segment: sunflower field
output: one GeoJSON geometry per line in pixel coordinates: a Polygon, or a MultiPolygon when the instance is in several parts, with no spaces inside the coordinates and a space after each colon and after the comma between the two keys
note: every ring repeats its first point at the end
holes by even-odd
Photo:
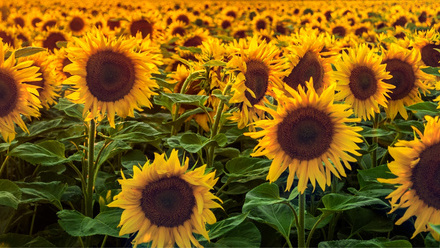
{"type": "Polygon", "coordinates": [[[34,0],[1,0],[0,9],[0,247],[376,247],[440,247],[440,19],[440,3],[435,1],[205,1],[34,0]]]}

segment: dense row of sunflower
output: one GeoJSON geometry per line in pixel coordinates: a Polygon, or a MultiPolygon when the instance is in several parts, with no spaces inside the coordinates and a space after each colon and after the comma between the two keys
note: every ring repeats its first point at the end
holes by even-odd
{"type": "Polygon", "coordinates": [[[47,246],[148,245],[152,247],[231,246],[402,246],[439,245],[440,233],[440,121],[438,117],[440,50],[440,4],[422,2],[331,2],[199,2],[151,3],[34,1],[30,2],[5,2],[1,8],[0,38],[0,133],[4,142],[0,144],[0,206],[0,244],[14,246],[47,246]],[[414,226],[398,231],[392,223],[399,225],[415,219],[414,226]],[[49,221],[37,216],[56,214],[56,221],[49,221]],[[291,195],[279,196],[282,189],[291,195]],[[366,226],[355,227],[364,220],[366,226]],[[342,228],[348,223],[352,230],[342,228]]]}

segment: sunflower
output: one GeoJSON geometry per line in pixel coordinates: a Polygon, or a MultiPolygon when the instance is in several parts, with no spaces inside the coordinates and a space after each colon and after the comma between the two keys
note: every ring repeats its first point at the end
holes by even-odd
{"type": "Polygon", "coordinates": [[[267,156],[272,161],[267,178],[270,182],[276,181],[285,170],[289,168],[286,190],[290,190],[296,173],[299,180],[298,187],[299,192],[303,193],[310,179],[314,189],[317,181],[320,187],[325,191],[325,184],[330,185],[332,173],[340,179],[340,175],[346,176],[341,160],[347,168],[352,169],[349,163],[357,160],[346,152],[359,156],[357,143],[362,142],[361,137],[357,132],[361,131],[362,127],[348,126],[344,122],[352,122],[358,119],[348,119],[352,112],[349,105],[343,104],[333,104],[335,84],[329,87],[319,96],[314,89],[312,80],[306,84],[307,91],[300,85],[297,91],[285,84],[285,88],[292,97],[287,97],[284,92],[275,89],[275,99],[280,99],[277,110],[265,107],[257,107],[260,109],[266,111],[271,115],[272,119],[256,121],[253,125],[262,130],[245,134],[255,139],[261,138],[252,156],[267,156]]]}
{"type": "Polygon", "coordinates": [[[18,44],[19,43],[17,38],[13,31],[13,27],[8,27],[4,24],[0,23],[0,40],[9,46],[12,47],[16,48],[18,44]]]}
{"type": "Polygon", "coordinates": [[[270,29],[271,23],[269,19],[263,15],[257,14],[252,20],[252,27],[254,31],[257,31],[266,29],[270,29]]]}
{"type": "Polygon", "coordinates": [[[233,113],[231,120],[237,122],[240,129],[244,128],[249,123],[263,117],[264,111],[255,108],[255,105],[261,104],[266,101],[265,95],[271,92],[272,87],[275,85],[281,86],[283,82],[279,79],[286,75],[287,64],[285,59],[279,57],[280,50],[275,45],[266,43],[266,41],[260,41],[256,35],[249,42],[243,39],[239,43],[235,42],[234,48],[238,50],[227,64],[227,68],[236,73],[236,81],[232,87],[233,95],[229,103],[235,103],[240,105],[240,110],[233,113]]]}
{"type": "Polygon", "coordinates": [[[129,14],[130,18],[128,26],[126,32],[128,32],[131,36],[135,37],[137,33],[141,34],[142,38],[149,36],[149,39],[156,40],[160,30],[158,18],[159,14],[152,10],[146,13],[139,11],[134,12],[129,14]]]}
{"type": "Polygon", "coordinates": [[[392,78],[385,69],[386,65],[382,64],[381,57],[375,54],[374,50],[368,49],[367,45],[363,44],[354,49],[350,49],[348,54],[344,52],[342,56],[343,60],[335,64],[336,70],[333,74],[336,81],[337,79],[337,85],[336,90],[340,92],[335,96],[336,100],[341,100],[345,99],[345,102],[353,107],[355,115],[363,119],[370,119],[374,112],[379,113],[380,111],[379,105],[386,107],[388,94],[394,86],[383,82],[383,80],[392,78]]]}
{"type": "Polygon", "coordinates": [[[407,208],[406,213],[396,222],[397,226],[401,224],[412,216],[418,217],[414,223],[415,229],[412,239],[421,232],[430,231],[436,240],[440,241],[440,237],[438,233],[434,232],[428,224],[429,223],[436,225],[440,224],[440,183],[438,176],[440,169],[440,159],[438,155],[440,152],[440,121],[438,115],[434,118],[429,116],[425,116],[427,121],[423,135],[419,130],[414,129],[420,137],[410,141],[399,140],[394,147],[389,147],[389,152],[395,160],[387,164],[390,171],[398,178],[386,179],[378,179],[379,182],[399,185],[396,189],[386,197],[391,199],[391,213],[400,208],[407,208]]]}
{"type": "Polygon", "coordinates": [[[59,96],[58,92],[60,89],[60,85],[62,81],[58,81],[56,76],[54,58],[48,51],[44,51],[30,56],[24,57],[19,59],[20,62],[33,61],[33,65],[39,69],[38,72],[41,73],[41,79],[37,81],[28,82],[24,80],[24,83],[32,85],[38,86],[37,90],[39,94],[39,98],[43,107],[47,108],[55,103],[55,98],[59,96]]]}
{"type": "Polygon", "coordinates": [[[67,32],[63,30],[60,30],[58,26],[53,27],[47,29],[49,31],[39,32],[39,34],[35,39],[36,43],[41,47],[46,48],[50,51],[53,52],[59,49],[58,45],[56,44],[59,42],[66,42],[71,40],[71,33],[67,32]]]}
{"type": "Polygon", "coordinates": [[[77,10],[70,13],[65,22],[65,25],[66,29],[74,35],[79,36],[83,35],[87,31],[89,27],[89,22],[88,24],[89,19],[86,13],[77,10]]]}
{"type": "Polygon", "coordinates": [[[420,51],[421,56],[421,60],[424,65],[434,67],[440,67],[440,52],[434,49],[440,49],[440,34],[433,28],[428,31],[423,32],[419,32],[415,38],[413,45],[416,49],[420,51]]]}
{"type": "Polygon", "coordinates": [[[122,192],[118,194],[113,202],[107,206],[112,207],[119,207],[124,209],[119,226],[121,226],[120,235],[138,232],[133,241],[134,247],[141,243],[152,242],[151,247],[172,247],[176,242],[179,247],[202,247],[191,233],[195,232],[210,240],[204,223],[213,224],[217,221],[210,208],[221,208],[220,204],[213,200],[222,201],[209,192],[218,180],[214,178],[216,172],[211,172],[205,175],[206,164],[188,172],[189,158],[187,158],[182,166],[179,160],[177,151],[173,150],[169,158],[165,159],[165,154],[156,154],[153,163],[148,162],[141,168],[133,166],[133,179],[128,179],[122,174],[123,179],[118,180],[122,188],[122,192]]]}
{"type": "Polygon", "coordinates": [[[93,118],[98,117],[98,121],[102,120],[106,111],[110,126],[115,127],[114,118],[116,112],[120,117],[134,116],[134,109],[140,110],[141,106],[151,107],[150,97],[155,94],[152,90],[158,87],[155,81],[150,79],[150,74],[158,69],[157,68],[147,52],[136,53],[133,49],[137,47],[138,40],[135,38],[125,40],[121,39],[108,40],[98,29],[85,35],[82,39],[74,38],[75,42],[67,47],[68,58],[73,62],[65,67],[64,71],[72,74],[73,76],[67,79],[64,83],[73,85],[77,91],[67,97],[76,102],[85,104],[84,113],[87,120],[93,118]]]}
{"type": "Polygon", "coordinates": [[[291,70],[288,76],[283,79],[286,84],[295,89],[300,85],[305,86],[305,82],[310,80],[311,76],[313,78],[314,86],[317,92],[320,93],[324,89],[330,85],[330,72],[332,71],[331,64],[335,62],[335,57],[331,57],[323,58],[321,52],[325,46],[324,35],[318,35],[316,31],[308,32],[304,29],[302,29],[293,36],[293,44],[288,47],[286,55],[289,59],[291,70]]]}
{"type": "Polygon", "coordinates": [[[187,26],[182,22],[180,21],[176,21],[174,22],[168,26],[167,31],[168,31],[168,35],[172,37],[178,36],[182,37],[186,35],[187,32],[185,27],[187,26]]]}
{"type": "Polygon", "coordinates": [[[396,86],[389,95],[390,99],[386,111],[388,117],[394,119],[398,112],[405,119],[409,118],[407,112],[404,106],[408,106],[422,101],[420,95],[420,91],[424,93],[429,92],[430,87],[424,82],[430,80],[428,75],[422,72],[418,64],[420,63],[420,53],[416,50],[409,50],[401,47],[395,44],[391,44],[388,51],[384,52],[383,55],[382,63],[386,65],[386,69],[392,76],[392,78],[384,80],[384,82],[396,86]]]}
{"type": "Polygon", "coordinates": [[[6,142],[11,142],[15,137],[15,123],[23,130],[29,132],[21,117],[21,115],[28,117],[38,117],[39,115],[38,108],[41,107],[38,97],[37,86],[23,84],[24,81],[29,82],[38,81],[40,80],[37,66],[33,68],[31,61],[24,62],[20,62],[16,64],[15,51],[5,60],[5,54],[8,50],[7,46],[0,41],[0,133],[6,142]]]}

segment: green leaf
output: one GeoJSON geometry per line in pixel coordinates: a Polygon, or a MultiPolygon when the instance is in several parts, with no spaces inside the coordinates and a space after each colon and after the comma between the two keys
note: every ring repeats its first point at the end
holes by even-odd
{"type": "Polygon", "coordinates": [[[56,129],[60,129],[68,127],[68,124],[62,124],[63,119],[62,118],[58,118],[56,119],[48,120],[34,121],[28,126],[29,132],[29,133],[25,132],[21,132],[17,134],[17,137],[34,137],[48,132],[56,129]]]}
{"type": "Polygon", "coordinates": [[[435,240],[434,237],[433,237],[431,232],[425,237],[424,241],[425,247],[440,247],[440,241],[435,240]]]}
{"type": "Polygon", "coordinates": [[[140,143],[148,143],[161,138],[165,134],[158,130],[149,124],[147,123],[135,121],[127,121],[123,122],[124,128],[119,131],[108,137],[109,139],[127,142],[140,143]]]}
{"type": "Polygon", "coordinates": [[[187,151],[191,153],[196,153],[200,151],[203,147],[204,142],[209,139],[205,137],[198,134],[192,133],[186,133],[181,136],[180,141],[181,146],[187,151]]]}
{"type": "Polygon", "coordinates": [[[25,57],[41,52],[46,51],[46,49],[45,48],[37,47],[24,47],[26,48],[17,49],[15,52],[15,56],[16,58],[25,57]]]}
{"type": "Polygon", "coordinates": [[[363,130],[359,132],[362,136],[367,137],[380,137],[385,136],[392,135],[396,132],[392,131],[386,130],[378,128],[372,129],[374,128],[367,127],[363,127],[363,130]]]}
{"type": "Polygon", "coordinates": [[[64,183],[57,181],[45,183],[41,182],[34,182],[30,183],[22,182],[16,182],[22,192],[22,197],[20,203],[26,203],[41,202],[45,203],[48,202],[56,206],[58,208],[62,210],[61,199],[68,186],[64,183]]]}
{"type": "Polygon", "coordinates": [[[346,248],[353,247],[369,247],[374,248],[372,247],[383,248],[393,248],[391,247],[411,248],[412,246],[410,242],[406,240],[395,240],[391,241],[386,239],[381,239],[377,238],[379,239],[365,240],[359,240],[351,239],[331,241],[327,241],[321,242],[318,244],[318,248],[341,248],[348,247],[346,248]]]}
{"type": "Polygon", "coordinates": [[[371,182],[375,183],[379,183],[376,178],[383,178],[388,179],[397,177],[395,175],[391,173],[387,165],[383,164],[373,168],[362,170],[358,170],[358,175],[357,175],[361,188],[365,187],[366,186],[371,182]]]}
{"type": "Polygon", "coordinates": [[[133,149],[128,144],[123,141],[119,140],[113,140],[110,144],[103,148],[101,147],[104,145],[104,141],[98,142],[95,146],[96,151],[95,152],[95,159],[97,159],[98,153],[100,149],[103,149],[99,158],[99,162],[98,160],[97,163],[98,166],[104,163],[104,162],[118,154],[123,153],[121,152],[127,151],[133,149]]]}
{"type": "Polygon", "coordinates": [[[216,89],[212,91],[211,95],[212,95],[218,98],[223,101],[223,102],[228,103],[230,99],[233,96],[229,95],[223,95],[223,93],[220,89],[216,89]]]}
{"type": "Polygon", "coordinates": [[[210,96],[202,95],[193,95],[177,93],[166,93],[162,92],[161,95],[168,98],[174,103],[193,105],[204,108],[204,104],[209,97],[210,96]]]}
{"type": "Polygon", "coordinates": [[[440,225],[429,224],[434,231],[438,234],[440,234],[440,225]]]}
{"type": "Polygon", "coordinates": [[[193,54],[200,54],[202,52],[201,48],[195,47],[190,47],[180,46],[178,47],[182,50],[185,50],[191,52],[193,54]]]}
{"type": "Polygon", "coordinates": [[[251,209],[249,213],[248,218],[255,220],[259,222],[264,223],[269,225],[282,234],[286,239],[289,238],[291,228],[293,224],[294,220],[294,216],[292,211],[287,205],[283,204],[275,204],[271,205],[265,205],[256,207],[251,209]]]}
{"type": "Polygon", "coordinates": [[[239,157],[229,160],[226,164],[226,170],[229,172],[225,172],[228,176],[234,179],[234,182],[240,182],[242,183],[260,178],[266,178],[271,162],[271,160],[259,158],[243,157],[239,157]]]}
{"type": "Polygon", "coordinates": [[[54,140],[47,140],[49,141],[44,141],[38,144],[30,143],[25,143],[20,145],[16,147],[10,151],[9,156],[17,157],[35,165],[40,164],[46,166],[51,166],[64,163],[69,160],[64,157],[65,149],[64,144],[58,141],[54,140]]]}
{"type": "Polygon", "coordinates": [[[142,151],[138,150],[133,150],[126,153],[126,154],[121,157],[121,162],[122,166],[130,170],[132,170],[132,167],[137,165],[142,166],[147,162],[147,158],[145,154],[142,151]]]}
{"type": "Polygon", "coordinates": [[[260,247],[261,241],[261,235],[257,227],[251,222],[244,222],[226,234],[214,244],[214,247],[245,247],[249,248],[254,247],[260,247]]]}
{"type": "Polygon", "coordinates": [[[203,65],[203,66],[208,67],[221,66],[225,67],[226,65],[226,63],[222,61],[212,60],[209,61],[204,64],[203,65]]]}
{"type": "MultiPolygon", "coordinates": [[[[219,221],[214,224],[210,226],[208,226],[209,233],[209,237],[210,239],[214,239],[223,236],[227,233],[235,228],[243,222],[246,218],[248,214],[249,213],[244,213],[239,215],[238,215],[219,221]]],[[[200,240],[205,240],[202,236],[200,240]]]]}
{"type": "Polygon", "coordinates": [[[245,202],[243,206],[242,212],[245,213],[256,207],[267,205],[272,205],[284,202],[290,201],[297,197],[299,193],[298,194],[297,188],[293,189],[288,199],[280,197],[278,185],[268,182],[256,187],[247,193],[245,198],[245,202]]]}
{"type": "Polygon", "coordinates": [[[384,215],[380,215],[369,209],[363,208],[358,208],[347,211],[347,217],[352,226],[350,237],[354,235],[361,232],[379,232],[384,233],[388,232],[392,230],[394,226],[393,222],[384,215]]]}
{"type": "Polygon", "coordinates": [[[431,115],[437,115],[440,113],[440,109],[437,109],[438,105],[436,103],[429,101],[426,101],[418,103],[405,107],[409,110],[414,111],[418,111],[422,113],[422,114],[431,115]]]}
{"type": "Polygon", "coordinates": [[[0,235],[0,243],[1,247],[55,247],[55,245],[50,242],[42,237],[38,236],[35,238],[29,235],[20,234],[14,233],[8,233],[6,234],[0,235]]]}
{"type": "Polygon", "coordinates": [[[197,134],[188,132],[183,134],[180,138],[180,145],[187,151],[192,153],[196,153],[200,151],[204,147],[213,143],[221,147],[226,145],[227,139],[225,135],[221,133],[215,136],[211,139],[205,137],[199,134],[197,134]]]}
{"type": "Polygon", "coordinates": [[[372,205],[376,205],[389,206],[381,200],[377,198],[362,196],[358,196],[348,195],[335,193],[331,193],[326,195],[321,199],[325,207],[326,208],[318,208],[323,212],[340,212],[360,207],[372,205]]]}
{"type": "MultiPolygon", "coordinates": [[[[59,218],[58,222],[63,229],[70,235],[76,237],[80,237],[98,235],[106,235],[114,237],[119,237],[119,231],[117,227],[123,210],[121,209],[113,209],[108,211],[105,211],[99,214],[93,219],[85,216],[79,212],[75,210],[64,210],[57,212],[59,218]]],[[[128,234],[121,237],[127,238],[128,234]]]]}
{"type": "Polygon", "coordinates": [[[0,205],[12,207],[12,208],[17,209],[21,199],[22,193],[19,187],[13,182],[9,180],[5,179],[0,179],[0,205]]]}
{"type": "Polygon", "coordinates": [[[439,73],[440,68],[438,67],[428,67],[424,68],[421,68],[422,71],[428,74],[429,74],[440,77],[440,71],[439,73]]]}
{"type": "Polygon", "coordinates": [[[288,238],[290,234],[290,229],[294,220],[293,211],[286,205],[280,203],[292,201],[298,194],[297,187],[292,191],[289,197],[289,199],[281,198],[279,194],[279,187],[275,184],[269,183],[265,183],[248,192],[245,198],[245,202],[242,209],[243,213],[249,212],[249,218],[269,225],[281,233],[286,238],[288,238]]]}
{"type": "Polygon", "coordinates": [[[82,111],[83,113],[84,106],[79,104],[73,103],[68,100],[65,98],[60,98],[58,101],[58,102],[53,108],[57,109],[64,112],[67,116],[75,118],[81,120],[83,120],[82,115],[82,111]]]}

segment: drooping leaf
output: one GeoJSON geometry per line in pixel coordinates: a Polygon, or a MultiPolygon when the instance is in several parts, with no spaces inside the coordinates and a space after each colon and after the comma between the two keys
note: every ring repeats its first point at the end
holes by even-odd
{"type": "Polygon", "coordinates": [[[324,208],[318,208],[323,212],[340,212],[360,207],[373,205],[377,205],[388,206],[385,202],[377,198],[364,196],[357,196],[335,193],[331,193],[325,195],[322,199],[323,205],[324,203],[324,208]]]}
{"type": "Polygon", "coordinates": [[[339,248],[360,247],[383,248],[401,247],[404,248],[411,248],[412,246],[410,242],[406,240],[395,240],[381,239],[377,238],[379,239],[365,240],[347,239],[343,240],[329,241],[325,241],[321,242],[318,244],[318,248],[339,248]]]}
{"type": "MultiPolygon", "coordinates": [[[[75,210],[64,210],[57,212],[59,218],[58,222],[63,229],[70,235],[76,237],[80,237],[98,235],[106,235],[114,237],[119,237],[119,231],[117,227],[119,223],[122,210],[120,209],[111,209],[113,210],[106,211],[99,214],[93,219],[89,217],[85,216],[79,212],[75,210]]],[[[121,236],[126,238],[129,236],[127,235],[121,236]]]]}
{"type": "MultiPolygon", "coordinates": [[[[249,213],[244,213],[239,215],[238,215],[219,221],[212,225],[207,228],[209,231],[209,238],[212,239],[218,238],[222,236],[235,228],[243,222],[246,218],[248,214],[249,213]]],[[[205,240],[202,236],[200,240],[205,240]]]]}
{"type": "Polygon", "coordinates": [[[0,179],[0,205],[12,207],[12,208],[17,209],[18,205],[19,205],[22,194],[22,193],[19,187],[13,182],[9,180],[5,179],[0,179]]]}
{"type": "Polygon", "coordinates": [[[54,140],[48,140],[37,144],[33,143],[25,143],[20,145],[16,147],[10,151],[9,156],[17,157],[35,165],[40,164],[46,166],[51,166],[64,163],[68,161],[73,158],[69,159],[65,157],[65,149],[64,144],[58,141],[54,140]]]}
{"type": "Polygon", "coordinates": [[[253,223],[249,222],[244,222],[224,235],[215,243],[214,243],[213,247],[250,247],[248,248],[256,247],[260,247],[261,241],[261,235],[257,227],[253,223]]]}
{"type": "Polygon", "coordinates": [[[8,233],[6,234],[0,235],[0,243],[1,247],[54,247],[56,246],[44,238],[40,236],[35,237],[28,235],[21,234],[15,233],[8,233]]]}
{"type": "Polygon", "coordinates": [[[20,202],[23,203],[39,202],[46,203],[50,203],[56,206],[58,208],[62,210],[61,199],[68,186],[64,183],[57,181],[53,181],[55,182],[50,182],[46,183],[42,182],[33,182],[29,183],[25,182],[16,182],[22,192],[22,197],[20,202]]]}

